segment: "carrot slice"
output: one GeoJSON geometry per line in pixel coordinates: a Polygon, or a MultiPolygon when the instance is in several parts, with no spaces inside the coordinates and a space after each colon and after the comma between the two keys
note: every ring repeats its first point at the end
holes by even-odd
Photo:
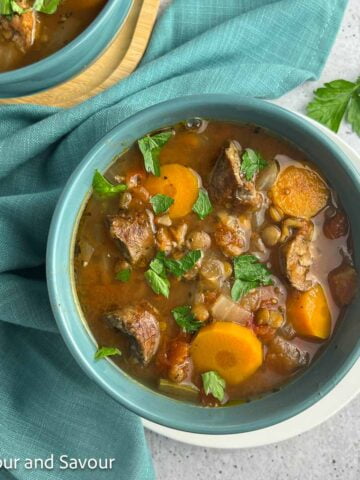
{"type": "Polygon", "coordinates": [[[201,329],[193,341],[190,350],[191,355],[195,369],[200,373],[207,371],[216,371],[222,376],[229,385],[235,385],[240,383],[253,374],[262,364],[263,358],[262,344],[251,330],[243,326],[230,322],[216,322],[201,329]]]}
{"type": "Polygon", "coordinates": [[[269,195],[276,207],[278,207],[287,215],[305,218],[310,218],[316,215],[326,205],[329,195],[329,191],[325,183],[315,171],[305,168],[301,168],[293,166],[289,166],[280,174],[276,182],[269,192],[269,195]]]}
{"type": "Polygon", "coordinates": [[[311,337],[317,339],[324,340],[329,337],[331,330],[331,316],[324,292],[320,284],[317,284],[309,290],[304,292],[292,290],[288,296],[287,301],[287,317],[298,334],[307,337],[311,337]]]}
{"type": "Polygon", "coordinates": [[[165,164],[160,169],[160,176],[158,177],[152,175],[148,177],[144,184],[145,187],[151,195],[163,194],[173,198],[174,202],[169,211],[169,216],[172,218],[179,218],[184,216],[191,212],[193,206],[197,199],[199,190],[198,179],[191,169],[179,164],[165,164]]]}

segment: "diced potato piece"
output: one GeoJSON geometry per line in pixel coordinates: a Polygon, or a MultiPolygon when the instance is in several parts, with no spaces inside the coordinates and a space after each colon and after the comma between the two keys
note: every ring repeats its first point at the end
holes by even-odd
{"type": "Polygon", "coordinates": [[[320,284],[317,284],[309,290],[304,292],[292,290],[287,299],[287,317],[298,334],[302,336],[324,340],[328,338],[331,332],[331,316],[324,292],[320,284]]]}
{"type": "Polygon", "coordinates": [[[201,329],[193,341],[191,347],[190,353],[196,370],[201,373],[208,371],[216,371],[220,376],[224,378],[228,385],[235,385],[240,383],[253,374],[262,364],[263,358],[262,344],[257,338],[253,331],[243,326],[230,322],[217,322],[201,329]]]}
{"type": "Polygon", "coordinates": [[[166,164],[160,168],[160,178],[152,175],[147,178],[144,185],[145,187],[151,195],[163,194],[173,198],[174,202],[169,211],[170,218],[179,218],[184,216],[191,212],[193,206],[197,199],[199,191],[198,179],[191,169],[179,164],[166,164]]]}
{"type": "Polygon", "coordinates": [[[286,215],[297,217],[310,218],[316,215],[326,205],[329,195],[329,191],[325,183],[315,171],[304,168],[289,166],[280,174],[276,182],[269,192],[270,197],[276,207],[280,208],[286,215]]]}

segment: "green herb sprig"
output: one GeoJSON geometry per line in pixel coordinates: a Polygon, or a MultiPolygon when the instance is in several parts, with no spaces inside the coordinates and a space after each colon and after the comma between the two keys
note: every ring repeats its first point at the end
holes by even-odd
{"type": "Polygon", "coordinates": [[[242,160],[240,168],[241,171],[244,175],[247,181],[251,181],[258,172],[263,169],[268,165],[267,161],[263,158],[261,154],[253,149],[247,148],[242,156],[242,160]]]}
{"type": "Polygon", "coordinates": [[[225,394],[226,382],[217,372],[213,371],[209,371],[201,374],[204,390],[206,395],[210,394],[221,402],[224,400],[225,394]]]}
{"type": "Polygon", "coordinates": [[[112,347],[100,347],[95,353],[94,358],[95,360],[99,360],[101,359],[109,356],[122,355],[122,353],[118,348],[112,347]]]}
{"type": "Polygon", "coordinates": [[[168,141],[172,137],[172,132],[162,132],[151,136],[148,135],[138,140],[138,145],[144,159],[144,165],[147,172],[151,173],[156,176],[160,176],[160,167],[159,156],[161,149],[168,141]]]}
{"type": "Polygon", "coordinates": [[[184,332],[189,333],[195,333],[202,326],[201,322],[197,321],[195,317],[191,311],[191,306],[183,305],[184,306],[179,306],[175,308],[171,311],[175,320],[178,325],[184,332]]]}
{"type": "Polygon", "coordinates": [[[323,87],[317,89],[314,93],[314,100],[308,104],[307,109],[308,116],[328,127],[335,132],[338,132],[340,126],[343,119],[346,119],[351,126],[353,131],[360,136],[360,76],[355,83],[343,79],[335,80],[329,83],[325,83],[323,87]]]}
{"type": "Polygon", "coordinates": [[[234,272],[235,280],[231,290],[231,296],[234,301],[238,301],[242,297],[251,290],[260,286],[272,285],[271,272],[267,269],[265,265],[261,264],[255,256],[250,254],[244,254],[234,258],[234,272]]]}

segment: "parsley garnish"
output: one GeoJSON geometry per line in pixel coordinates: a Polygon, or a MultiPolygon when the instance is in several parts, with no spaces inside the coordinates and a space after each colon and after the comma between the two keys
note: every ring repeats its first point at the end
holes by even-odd
{"type": "Polygon", "coordinates": [[[115,278],[117,280],[124,283],[129,281],[131,276],[131,270],[130,268],[126,268],[121,270],[116,273],[115,278]]]}
{"type": "Polygon", "coordinates": [[[231,292],[231,296],[234,301],[237,301],[252,289],[261,286],[272,285],[273,283],[270,276],[271,272],[267,269],[265,265],[261,264],[256,257],[250,254],[244,254],[235,258],[234,259],[234,270],[235,280],[231,292]]]}
{"type": "Polygon", "coordinates": [[[183,331],[189,333],[193,333],[197,331],[201,327],[202,323],[196,320],[195,316],[191,313],[191,307],[187,305],[183,305],[185,306],[180,306],[175,308],[171,311],[177,324],[181,327],[183,331]]]}
{"type": "Polygon", "coordinates": [[[174,202],[174,199],[166,195],[162,194],[157,194],[151,198],[150,202],[152,205],[154,212],[156,215],[161,214],[166,212],[174,202]]]}
{"type": "Polygon", "coordinates": [[[201,374],[204,390],[206,395],[210,394],[221,402],[223,401],[225,394],[226,381],[215,371],[209,371],[201,374]]]}
{"type": "Polygon", "coordinates": [[[244,174],[247,181],[251,181],[258,172],[267,166],[267,161],[262,157],[260,153],[249,148],[247,148],[242,156],[242,160],[240,168],[241,172],[244,174]]]}
{"type": "Polygon", "coordinates": [[[149,285],[156,294],[161,294],[168,298],[169,294],[170,283],[167,277],[168,272],[178,277],[184,274],[192,268],[201,257],[202,254],[200,250],[195,250],[187,253],[182,258],[178,260],[167,258],[164,252],[158,252],[155,258],[150,263],[149,268],[145,273],[145,277],[149,285]]]}
{"type": "Polygon", "coordinates": [[[208,193],[205,189],[201,188],[199,192],[198,197],[195,203],[192,208],[193,212],[195,212],[202,221],[207,215],[209,215],[212,211],[213,209],[209,198],[208,193]]]}
{"type": "Polygon", "coordinates": [[[92,184],[93,190],[94,188],[95,193],[101,197],[108,197],[113,196],[117,194],[126,190],[127,186],[124,184],[118,184],[114,185],[109,182],[98,170],[96,170],[93,179],[92,184]]]}
{"type": "Polygon", "coordinates": [[[151,136],[147,135],[139,140],[138,141],[138,145],[143,156],[144,160],[144,164],[146,171],[151,173],[156,176],[160,176],[160,168],[159,157],[160,151],[162,146],[166,144],[171,137],[173,132],[162,132],[151,136]]]}
{"type": "Polygon", "coordinates": [[[187,253],[180,259],[176,259],[167,258],[164,253],[159,253],[157,257],[161,259],[167,271],[172,274],[178,277],[184,274],[195,266],[196,262],[201,258],[202,254],[201,250],[194,250],[187,253]]]}
{"type": "Polygon", "coordinates": [[[94,359],[97,360],[110,356],[119,355],[123,354],[122,353],[118,348],[110,347],[101,347],[95,352],[94,359]]]}
{"type": "Polygon", "coordinates": [[[310,117],[323,124],[335,132],[338,132],[342,120],[345,116],[352,128],[352,130],[360,136],[360,77],[355,83],[340,79],[324,84],[324,87],[318,88],[314,93],[315,99],[307,105],[307,112],[310,117]]]}
{"type": "Polygon", "coordinates": [[[149,266],[150,267],[145,273],[145,277],[149,285],[156,294],[160,294],[168,298],[170,290],[170,283],[167,277],[164,265],[160,258],[159,259],[157,255],[154,260],[152,260],[149,266]]]}

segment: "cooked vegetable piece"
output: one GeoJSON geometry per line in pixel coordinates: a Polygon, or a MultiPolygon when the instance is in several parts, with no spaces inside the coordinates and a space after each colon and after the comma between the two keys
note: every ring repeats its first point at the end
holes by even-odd
{"type": "Polygon", "coordinates": [[[185,400],[195,402],[198,398],[199,390],[194,386],[172,382],[166,379],[160,379],[159,384],[159,390],[164,393],[182,400],[185,400]]]}
{"type": "Polygon", "coordinates": [[[350,304],[352,300],[356,294],[358,290],[358,276],[356,270],[351,266],[344,263],[333,270],[329,273],[328,278],[330,289],[333,297],[336,303],[340,306],[344,306],[350,304]]]}
{"type": "Polygon", "coordinates": [[[201,188],[199,191],[198,197],[192,209],[198,216],[201,220],[202,220],[208,216],[213,210],[208,194],[208,193],[205,189],[201,188]]]}
{"type": "Polygon", "coordinates": [[[287,318],[299,335],[323,340],[327,339],[331,332],[331,316],[328,305],[322,286],[317,284],[306,292],[300,292],[296,290],[292,290],[289,294],[287,300],[287,318]]]}
{"type": "Polygon", "coordinates": [[[251,312],[233,301],[228,297],[221,293],[212,306],[211,309],[212,316],[217,320],[232,322],[237,323],[241,325],[247,325],[252,320],[252,316],[251,312]]]}
{"type": "Polygon", "coordinates": [[[180,218],[191,212],[192,208],[198,197],[199,190],[198,179],[191,169],[179,164],[165,164],[160,169],[160,175],[157,177],[151,176],[147,178],[144,185],[151,195],[163,194],[172,198],[174,202],[169,209],[169,216],[173,219],[180,218]]]}
{"type": "Polygon", "coordinates": [[[262,345],[253,332],[249,329],[240,325],[230,322],[216,322],[202,328],[193,341],[191,347],[191,357],[198,372],[215,371],[230,385],[236,385],[243,381],[254,373],[260,366],[263,360],[262,345]]]}
{"type": "Polygon", "coordinates": [[[329,191],[325,183],[315,171],[306,168],[302,168],[290,166],[280,173],[276,182],[269,193],[275,206],[278,207],[287,215],[304,218],[310,218],[316,215],[319,211],[323,209],[327,203],[329,196],[329,191]]]}
{"type": "MultiPolygon", "coordinates": [[[[144,159],[144,165],[147,172],[151,173],[156,176],[160,177],[160,165],[159,156],[161,149],[168,141],[172,137],[172,132],[162,132],[151,136],[147,135],[138,141],[139,147],[144,159]]],[[[165,193],[163,192],[157,192],[160,193],[165,193]]]]}
{"type": "Polygon", "coordinates": [[[106,357],[110,356],[121,355],[122,353],[118,348],[112,347],[99,347],[97,351],[95,353],[94,358],[95,360],[99,360],[106,357]]]}
{"type": "Polygon", "coordinates": [[[183,382],[187,378],[190,371],[190,358],[189,353],[190,347],[189,343],[182,340],[174,339],[176,340],[171,341],[169,348],[167,352],[167,356],[168,370],[167,375],[170,381],[177,383],[183,382]]]}
{"type": "Polygon", "coordinates": [[[124,184],[118,184],[114,185],[109,182],[97,169],[94,175],[92,184],[93,188],[97,195],[101,197],[108,197],[116,195],[119,193],[124,192],[128,187],[124,184]]]}
{"type": "Polygon", "coordinates": [[[156,194],[158,195],[154,195],[151,199],[150,202],[156,215],[165,213],[174,202],[174,199],[166,195],[160,194],[156,194]]]}
{"type": "Polygon", "coordinates": [[[211,394],[214,397],[221,402],[224,400],[226,383],[224,379],[215,371],[210,371],[202,374],[202,380],[205,394],[207,395],[211,394]]]}

